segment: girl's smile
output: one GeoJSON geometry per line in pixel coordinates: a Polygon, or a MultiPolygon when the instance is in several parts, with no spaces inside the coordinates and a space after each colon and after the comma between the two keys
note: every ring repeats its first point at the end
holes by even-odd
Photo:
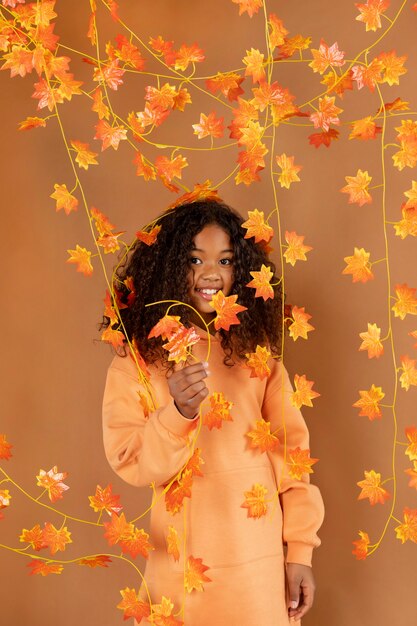
{"type": "Polygon", "coordinates": [[[216,293],[221,289],[225,296],[230,294],[233,283],[233,248],[228,233],[216,224],[210,224],[197,234],[194,239],[194,246],[191,250],[189,259],[190,267],[188,278],[190,304],[197,310],[207,323],[215,317],[215,312],[209,304],[216,293]]]}

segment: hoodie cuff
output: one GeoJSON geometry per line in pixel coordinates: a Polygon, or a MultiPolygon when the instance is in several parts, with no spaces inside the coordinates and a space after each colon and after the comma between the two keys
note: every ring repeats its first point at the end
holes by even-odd
{"type": "Polygon", "coordinates": [[[172,434],[181,437],[186,437],[192,429],[194,429],[197,424],[199,419],[199,413],[194,418],[190,419],[183,416],[178,410],[175,405],[173,398],[172,397],[167,405],[163,407],[159,414],[158,419],[161,425],[172,434]]]}
{"type": "Polygon", "coordinates": [[[287,547],[286,563],[296,563],[309,566],[311,567],[312,561],[313,546],[305,543],[299,542],[288,542],[287,547]]]}

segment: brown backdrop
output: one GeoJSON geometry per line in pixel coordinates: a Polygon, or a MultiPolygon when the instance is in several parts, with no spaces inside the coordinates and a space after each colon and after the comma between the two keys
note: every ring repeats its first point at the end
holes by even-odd
{"type": "MultiPolygon", "coordinates": [[[[306,243],[314,247],[307,262],[285,267],[287,302],[305,307],[315,328],[308,341],[286,341],[286,364],[291,374],[306,373],[321,394],[312,408],[303,410],[311,432],[312,455],[320,458],[312,479],[320,486],[326,505],[326,519],[320,533],[323,546],[314,555],[314,569],[318,587],[315,605],[305,621],[305,626],[405,626],[416,622],[414,588],[416,545],[396,540],[392,520],[380,548],[367,561],[357,562],[350,552],[358,530],[367,530],[373,542],[381,535],[390,503],[371,507],[367,501],[357,501],[363,471],[373,468],[385,477],[391,476],[393,421],[387,408],[381,421],[371,422],[352,407],[360,389],[369,389],[372,383],[382,386],[387,404],[393,401],[394,371],[388,343],[383,359],[369,361],[357,348],[368,321],[375,322],[387,332],[387,284],[385,263],[374,266],[375,280],[363,286],[342,275],[343,257],[352,254],[355,245],[372,252],[371,260],[382,258],[385,252],[382,225],[381,189],[374,190],[372,205],[351,205],[339,190],[345,183],[344,177],[366,168],[373,177],[372,185],[381,183],[380,140],[366,142],[348,141],[348,127],[341,126],[341,140],[319,151],[307,143],[312,129],[282,124],[277,131],[277,153],[296,155],[295,162],[302,164],[301,182],[278,192],[283,228],[306,235],[306,243]]],[[[128,519],[145,509],[150,500],[150,492],[130,487],[113,474],[104,457],[101,435],[101,398],[111,350],[99,341],[96,325],[102,313],[105,282],[96,261],[94,276],[87,279],[66,263],[67,249],[79,244],[91,249],[91,237],[82,207],[74,215],[56,214],[50,197],[55,182],[72,187],[73,176],[56,121],[29,133],[17,132],[17,123],[35,112],[36,102],[30,98],[36,76],[9,78],[9,72],[0,72],[2,228],[2,357],[0,429],[14,446],[12,460],[1,462],[15,482],[35,498],[41,493],[35,478],[40,468],[67,471],[69,489],[56,507],[72,516],[94,521],[97,517],[87,503],[97,484],[112,484],[121,497],[128,519]]],[[[66,566],[61,576],[28,576],[27,557],[1,549],[0,613],[3,626],[24,625],[122,624],[122,613],[115,608],[120,599],[119,589],[140,585],[133,569],[117,561],[107,569],[66,566]]],[[[238,7],[227,0],[121,3],[120,17],[145,40],[159,34],[177,44],[198,42],[208,58],[197,70],[199,76],[241,67],[247,49],[264,46],[263,15],[238,17],[238,7]]],[[[87,141],[99,154],[100,165],[80,173],[88,204],[105,212],[130,241],[137,229],[173,201],[173,195],[159,183],[145,183],[134,175],[133,153],[126,143],[101,153],[98,141],[92,140],[96,118],[85,98],[77,97],[60,108],[67,138],[87,141]]],[[[267,12],[276,12],[291,34],[311,35],[316,49],[322,36],[329,45],[336,41],[350,60],[381,33],[366,33],[353,2],[267,2],[267,12]]],[[[400,96],[416,107],[417,50],[415,44],[417,17],[408,3],[394,28],[371,54],[395,49],[398,55],[408,54],[407,74],[400,79],[400,86],[382,87],[386,102],[400,96]]],[[[0,525],[1,544],[22,548],[18,540],[21,530],[49,520],[59,527],[63,520],[30,500],[13,485],[5,483],[13,498],[0,525]]],[[[154,135],[162,141],[201,147],[189,124],[197,123],[200,111],[224,113],[219,105],[191,90],[194,103],[188,113],[175,115],[154,135]]],[[[57,3],[59,41],[89,54],[92,49],[86,37],[89,4],[62,0],[57,3]]],[[[270,183],[265,170],[261,183],[236,186],[232,179],[220,189],[222,197],[244,214],[255,207],[268,213],[274,207],[270,183]]],[[[186,153],[190,164],[183,178],[189,186],[209,178],[217,182],[233,167],[238,149],[212,153],[186,153]]],[[[388,225],[391,285],[404,282],[416,287],[416,239],[401,240],[388,225]]],[[[321,91],[318,75],[302,64],[286,64],[277,69],[275,78],[303,102],[321,91]]],[[[99,529],[67,520],[74,541],[60,557],[65,560],[92,553],[111,552],[99,529]]],[[[387,219],[399,221],[401,203],[415,173],[407,167],[400,173],[391,164],[392,147],[387,153],[387,219]]],[[[144,77],[126,78],[126,87],[111,93],[115,109],[125,117],[129,111],[143,109],[144,86],[152,80],[144,77]]],[[[344,109],[344,122],[373,113],[379,107],[378,96],[356,88],[336,103],[344,109]]],[[[416,492],[408,487],[404,469],[411,466],[400,447],[397,451],[398,503],[394,514],[401,520],[403,507],[417,508],[416,492]]],[[[415,421],[416,388],[398,393],[399,440],[405,441],[404,428],[415,421]]],[[[396,357],[416,354],[407,333],[417,326],[409,315],[404,321],[393,320],[396,357]]],[[[71,53],[71,71],[91,89],[91,67],[82,63],[79,56],[71,53]]],[[[100,8],[99,15],[101,46],[119,31],[100,8]]],[[[401,3],[392,1],[388,15],[392,18],[401,3]]],[[[387,142],[395,139],[394,123],[390,121],[387,142]]],[[[395,119],[416,119],[408,114],[395,119]]]]}

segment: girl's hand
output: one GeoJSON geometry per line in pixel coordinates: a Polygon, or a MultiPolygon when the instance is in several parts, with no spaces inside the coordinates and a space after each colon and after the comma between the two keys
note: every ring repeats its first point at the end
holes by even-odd
{"type": "Polygon", "coordinates": [[[289,617],[299,620],[306,614],[313,604],[315,588],[314,578],[311,567],[296,563],[287,563],[286,567],[287,589],[287,604],[289,617]]]}
{"type": "Polygon", "coordinates": [[[182,368],[174,372],[168,379],[168,384],[170,393],[174,400],[176,406],[180,413],[186,418],[191,419],[198,413],[201,402],[205,399],[209,392],[204,381],[208,374],[208,363],[197,363],[192,365],[186,365],[182,368]]]}

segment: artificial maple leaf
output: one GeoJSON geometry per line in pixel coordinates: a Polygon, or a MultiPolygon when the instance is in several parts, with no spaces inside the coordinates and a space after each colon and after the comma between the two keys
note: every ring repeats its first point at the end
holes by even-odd
{"type": "Polygon", "coordinates": [[[342,274],[352,274],[352,282],[360,282],[364,283],[369,280],[374,279],[374,275],[371,270],[369,261],[370,253],[366,252],[363,248],[359,249],[355,247],[353,256],[344,257],[344,260],[348,265],[343,269],[342,274]]]}
{"type": "Polygon", "coordinates": [[[63,570],[63,566],[55,563],[48,563],[44,561],[37,560],[33,560],[26,565],[32,568],[29,575],[41,574],[42,576],[46,576],[50,574],[61,574],[62,570],[63,570]]]}
{"type": "Polygon", "coordinates": [[[257,82],[262,83],[266,78],[264,66],[264,54],[257,49],[251,48],[251,51],[246,50],[246,55],[243,59],[243,62],[246,67],[245,72],[245,76],[252,76],[253,83],[257,82]]]}
{"type": "Polygon", "coordinates": [[[381,52],[377,58],[382,64],[384,69],[382,78],[380,82],[383,83],[387,83],[391,86],[395,84],[399,84],[399,77],[409,71],[404,67],[404,63],[407,59],[407,55],[399,57],[396,56],[395,50],[388,52],[381,52]]]}
{"type": "Polygon", "coordinates": [[[261,380],[269,376],[271,371],[269,367],[267,362],[271,354],[266,347],[262,347],[257,344],[255,353],[246,353],[245,355],[247,359],[246,365],[251,371],[250,378],[257,377],[261,380]]]}
{"type": "Polygon", "coordinates": [[[322,74],[330,67],[341,67],[345,62],[343,59],[345,53],[339,50],[337,41],[332,46],[328,46],[322,38],[320,41],[319,49],[311,49],[314,59],[309,65],[313,70],[315,72],[322,74]]]}
{"type": "Polygon", "coordinates": [[[403,219],[393,224],[395,230],[395,234],[403,239],[409,235],[413,236],[417,236],[417,205],[409,208],[405,207],[406,203],[403,203],[401,209],[402,211],[403,219]]]}
{"type": "Polygon", "coordinates": [[[219,91],[230,101],[237,100],[240,94],[244,93],[244,91],[240,86],[244,79],[238,74],[234,72],[224,73],[218,72],[216,76],[212,78],[206,79],[206,88],[213,93],[219,91]]]}
{"type": "Polygon", "coordinates": [[[181,179],[181,170],[188,165],[186,158],[178,154],[174,159],[170,159],[165,156],[158,156],[155,161],[155,165],[157,170],[158,175],[163,179],[166,179],[169,183],[175,177],[181,179]]]}
{"type": "Polygon", "coordinates": [[[152,107],[158,107],[164,110],[173,108],[177,92],[174,86],[173,86],[168,83],[166,83],[159,89],[153,86],[149,86],[145,87],[145,100],[149,101],[152,107]]]}
{"type": "Polygon", "coordinates": [[[10,504],[11,497],[12,497],[9,491],[10,490],[0,489],[0,509],[5,508],[10,504]]]}
{"type": "Polygon", "coordinates": [[[77,561],[78,564],[87,566],[91,568],[99,567],[103,567],[107,568],[109,563],[113,561],[106,555],[97,555],[95,556],[82,558],[77,561]]]}
{"type": "Polygon", "coordinates": [[[174,606],[170,598],[165,598],[167,597],[163,596],[160,604],[152,604],[152,611],[149,617],[149,622],[155,626],[185,626],[183,621],[176,620],[172,613],[174,606]]]}
{"type": "Polygon", "coordinates": [[[68,472],[59,472],[56,465],[47,472],[44,470],[40,469],[39,474],[36,476],[37,480],[37,485],[43,487],[48,491],[49,499],[54,502],[63,497],[63,492],[70,488],[62,482],[68,476],[68,472]]]}
{"type": "Polygon", "coordinates": [[[252,149],[254,147],[260,143],[265,129],[261,127],[259,123],[254,121],[249,121],[246,126],[240,128],[240,135],[238,141],[238,145],[246,145],[248,150],[252,149]]]}
{"type": "Polygon", "coordinates": [[[19,538],[19,541],[22,542],[29,543],[32,548],[37,551],[47,547],[43,537],[43,532],[39,524],[37,524],[30,529],[22,529],[22,533],[19,538]]]}
{"type": "Polygon", "coordinates": [[[13,446],[9,443],[6,440],[6,435],[2,434],[0,434],[0,459],[6,459],[6,460],[10,459],[12,455],[10,451],[13,446]]]}
{"type": "Polygon", "coordinates": [[[366,4],[355,3],[355,6],[359,9],[360,13],[355,19],[364,22],[366,26],[367,33],[369,30],[376,31],[377,29],[382,27],[380,17],[387,9],[390,3],[390,0],[367,0],[366,4]]]}
{"type": "Polygon", "coordinates": [[[269,33],[269,40],[271,52],[276,48],[274,47],[281,46],[285,41],[285,37],[289,31],[283,26],[283,22],[273,13],[271,13],[268,18],[268,24],[270,28],[269,33]]]}
{"type": "Polygon", "coordinates": [[[417,509],[412,509],[405,507],[403,512],[404,518],[404,522],[395,528],[396,536],[403,544],[406,540],[410,540],[417,543],[417,509]]]}
{"type": "Polygon", "coordinates": [[[231,325],[236,324],[241,324],[237,317],[237,314],[248,309],[245,307],[236,303],[238,295],[225,296],[220,289],[212,298],[210,302],[210,306],[215,309],[217,315],[214,319],[214,326],[216,330],[223,329],[227,331],[229,330],[231,325]]]}
{"type": "Polygon", "coordinates": [[[208,178],[205,183],[199,184],[195,184],[193,190],[186,193],[177,198],[174,202],[169,205],[169,208],[174,208],[183,204],[188,203],[194,202],[199,200],[208,199],[218,201],[220,200],[217,190],[213,189],[211,181],[208,178]]]}
{"type": "Polygon", "coordinates": [[[93,100],[93,104],[91,109],[97,113],[100,120],[105,119],[109,119],[110,115],[110,111],[108,107],[103,100],[103,95],[101,89],[97,88],[92,94],[93,100]]]}
{"type": "Polygon", "coordinates": [[[126,520],[124,513],[118,515],[114,512],[111,513],[111,522],[104,522],[103,524],[106,530],[104,536],[107,540],[110,545],[114,545],[124,540],[128,540],[132,536],[134,529],[134,525],[126,520]]]}
{"type": "Polygon", "coordinates": [[[207,426],[211,431],[214,427],[218,429],[222,427],[224,421],[233,421],[230,411],[234,403],[226,400],[222,392],[214,392],[208,399],[210,403],[210,410],[204,414],[202,418],[202,423],[207,426]]]}
{"type": "Polygon", "coordinates": [[[132,558],[136,558],[137,554],[141,554],[144,558],[148,558],[150,550],[156,549],[148,542],[149,534],[142,529],[134,528],[131,534],[128,538],[124,539],[120,539],[118,543],[120,544],[123,553],[128,553],[132,558]]]}
{"type": "Polygon", "coordinates": [[[406,355],[401,356],[401,366],[400,370],[403,372],[400,377],[401,387],[408,391],[411,385],[417,385],[417,378],[416,359],[410,359],[407,354],[406,355]]]}
{"type": "Polygon", "coordinates": [[[156,171],[152,164],[147,163],[142,153],[138,150],[135,155],[133,162],[137,166],[136,171],[136,175],[144,177],[145,181],[152,180],[156,180],[156,171]]]}
{"type": "Polygon", "coordinates": [[[264,168],[265,164],[264,157],[268,150],[264,144],[260,143],[254,146],[249,150],[245,150],[238,153],[238,157],[237,161],[239,162],[241,171],[248,170],[250,173],[255,174],[260,170],[264,168]]]}
{"type": "Polygon", "coordinates": [[[349,139],[357,139],[364,140],[375,139],[378,133],[382,132],[382,127],[377,126],[372,116],[367,116],[351,123],[352,127],[352,130],[349,135],[349,139]]]}
{"type": "Polygon", "coordinates": [[[242,224],[243,228],[247,229],[247,232],[244,237],[245,238],[255,237],[255,243],[259,243],[260,241],[264,241],[268,243],[272,237],[274,233],[272,227],[267,224],[264,220],[264,212],[257,209],[253,210],[248,212],[249,219],[242,224]]]}
{"type": "Polygon", "coordinates": [[[289,189],[291,183],[301,181],[297,174],[302,168],[302,166],[294,165],[294,156],[288,156],[284,153],[276,156],[276,161],[278,165],[282,170],[278,177],[279,182],[281,186],[289,189]]]}
{"type": "Polygon", "coordinates": [[[174,99],[173,109],[177,109],[178,110],[183,111],[185,110],[185,106],[186,104],[190,104],[192,103],[191,96],[187,89],[188,88],[181,88],[176,94],[174,98],[174,99]]]}
{"type": "Polygon", "coordinates": [[[185,71],[191,63],[202,62],[205,58],[204,52],[200,49],[196,43],[195,43],[190,46],[185,45],[187,44],[182,44],[176,54],[174,66],[175,70],[185,71]]]}
{"type": "Polygon", "coordinates": [[[29,130],[33,128],[40,127],[46,127],[46,121],[44,118],[34,117],[29,116],[26,119],[19,123],[18,131],[19,130],[29,130]]]}
{"type": "Polygon", "coordinates": [[[328,131],[330,127],[330,124],[340,125],[340,121],[338,114],[344,110],[335,105],[335,96],[330,97],[325,95],[323,98],[319,98],[319,102],[318,111],[311,113],[310,118],[313,123],[315,128],[321,127],[324,131],[328,131]]]}
{"type": "Polygon", "coordinates": [[[355,549],[351,552],[356,556],[357,560],[362,560],[366,558],[368,553],[368,547],[370,542],[369,537],[367,533],[362,531],[359,531],[360,540],[358,540],[351,542],[355,545],[355,549]]]}
{"type": "Polygon", "coordinates": [[[119,240],[118,242],[118,237],[127,231],[120,231],[115,233],[106,234],[100,237],[96,240],[99,246],[103,247],[105,254],[112,253],[120,249],[119,240]]]}
{"type": "Polygon", "coordinates": [[[90,213],[91,211],[91,216],[94,221],[95,226],[98,232],[99,236],[103,236],[107,234],[112,234],[112,229],[115,227],[104,214],[95,207],[92,207],[90,213]]]}
{"type": "Polygon", "coordinates": [[[247,287],[256,288],[255,297],[262,297],[264,301],[270,298],[274,298],[274,292],[273,288],[270,283],[271,278],[273,277],[273,273],[270,268],[262,264],[260,271],[251,271],[250,273],[253,278],[246,286],[247,287]]]}
{"type": "Polygon", "coordinates": [[[149,603],[140,600],[134,589],[126,588],[123,590],[119,590],[122,597],[122,601],[116,607],[124,611],[124,620],[133,617],[136,622],[140,623],[142,619],[150,616],[150,607],[149,603]]]}
{"type": "Polygon", "coordinates": [[[417,182],[413,180],[411,189],[408,190],[404,192],[404,194],[408,199],[405,204],[405,209],[412,208],[417,208],[417,182]]]}
{"type": "Polygon", "coordinates": [[[405,453],[409,458],[410,460],[414,461],[414,465],[416,466],[417,458],[417,428],[413,425],[405,429],[405,433],[409,443],[405,452],[405,453]]]}
{"type": "Polygon", "coordinates": [[[368,498],[372,506],[378,503],[384,504],[385,501],[391,497],[391,494],[381,486],[381,474],[371,469],[370,471],[364,471],[365,479],[356,483],[362,489],[358,497],[358,500],[368,498]]]}
{"type": "Polygon", "coordinates": [[[249,17],[253,17],[254,14],[258,13],[259,9],[263,6],[263,0],[232,0],[232,2],[239,5],[239,16],[246,12],[248,13],[249,17]]]}
{"type": "Polygon", "coordinates": [[[117,150],[121,140],[127,140],[127,130],[122,126],[112,126],[105,120],[101,119],[95,127],[96,133],[93,139],[98,139],[102,141],[102,152],[110,146],[117,150]]]}
{"type": "Polygon", "coordinates": [[[412,168],[416,166],[417,162],[417,138],[413,138],[412,140],[406,139],[401,140],[400,145],[401,145],[401,149],[392,155],[393,162],[395,167],[401,172],[406,166],[412,168]]]}
{"type": "Polygon", "coordinates": [[[52,555],[53,555],[58,551],[64,551],[67,544],[72,543],[72,539],[70,537],[71,533],[70,533],[65,526],[58,529],[54,527],[53,523],[48,522],[44,524],[43,533],[43,540],[49,548],[52,555]]]}
{"type": "Polygon", "coordinates": [[[123,61],[127,65],[133,68],[138,71],[143,71],[145,67],[145,60],[142,56],[138,48],[127,39],[127,38],[120,34],[116,36],[117,45],[117,49],[115,52],[116,57],[123,61]]]}
{"type": "Polygon", "coordinates": [[[308,340],[307,333],[315,329],[308,321],[312,316],[305,312],[305,307],[300,308],[295,305],[292,308],[291,314],[293,321],[289,327],[289,332],[290,336],[296,341],[300,337],[308,340]]]}
{"type": "Polygon", "coordinates": [[[200,123],[192,125],[194,132],[198,137],[200,139],[209,136],[216,138],[222,137],[224,132],[223,117],[219,118],[216,118],[216,112],[212,112],[207,116],[203,113],[200,114],[200,123]]]}
{"type": "Polygon", "coordinates": [[[252,489],[244,492],[245,499],[241,506],[243,508],[247,508],[247,517],[251,517],[255,519],[267,514],[267,505],[265,501],[265,497],[268,491],[266,487],[258,483],[252,484],[252,489]]]}
{"type": "Polygon", "coordinates": [[[255,428],[247,432],[246,436],[250,438],[250,448],[258,448],[262,452],[275,450],[280,445],[279,439],[275,435],[270,432],[270,423],[262,419],[256,421],[255,428]]]}
{"type": "MultiPolygon", "coordinates": [[[[110,325],[112,326],[114,324],[118,322],[118,316],[114,308],[112,300],[109,292],[107,288],[106,290],[106,295],[104,301],[105,305],[104,316],[108,317],[110,321],[110,325]]],[[[126,307],[126,305],[122,306],[126,307]]]]}
{"type": "Polygon", "coordinates": [[[360,65],[356,65],[352,67],[352,80],[356,80],[358,89],[360,90],[366,85],[372,93],[375,89],[376,84],[382,82],[382,74],[384,67],[382,63],[378,58],[374,58],[370,64],[366,66],[360,65]]]}
{"type": "Polygon", "coordinates": [[[35,83],[35,90],[31,97],[39,100],[37,107],[38,111],[46,106],[51,111],[55,108],[56,104],[64,103],[63,97],[58,88],[53,88],[49,86],[46,80],[43,77],[39,82],[35,83]]]}
{"type": "Polygon", "coordinates": [[[162,318],[161,318],[155,326],[151,330],[148,335],[148,339],[161,336],[162,340],[169,339],[180,329],[181,325],[180,320],[180,316],[172,316],[167,314],[162,318]]]}
{"type": "Polygon", "coordinates": [[[115,349],[119,346],[123,346],[125,342],[125,335],[121,331],[113,329],[109,327],[102,332],[101,336],[101,340],[107,343],[110,343],[115,349]]]}
{"type": "Polygon", "coordinates": [[[204,573],[210,568],[203,563],[201,558],[195,558],[190,555],[187,560],[185,573],[184,576],[184,586],[188,593],[191,593],[194,589],[198,591],[204,591],[203,582],[211,582],[211,579],[204,573]]]}
{"type": "Polygon", "coordinates": [[[177,331],[173,333],[167,343],[163,344],[163,348],[169,352],[168,360],[174,360],[177,364],[182,361],[186,361],[189,355],[189,348],[200,340],[199,336],[193,328],[187,328],[181,324],[177,331]]]}
{"type": "Polygon", "coordinates": [[[317,148],[323,145],[327,147],[331,146],[331,141],[339,138],[339,132],[335,129],[330,129],[327,131],[323,131],[320,133],[314,133],[308,136],[309,143],[317,148]]]}
{"type": "Polygon", "coordinates": [[[313,473],[311,466],[316,463],[319,459],[309,457],[310,451],[309,449],[301,449],[298,446],[294,449],[288,451],[287,463],[288,467],[288,472],[291,477],[297,480],[301,480],[303,474],[309,473],[307,474],[313,473]]]}
{"type": "Polygon", "coordinates": [[[186,469],[178,480],[175,480],[171,485],[165,494],[165,503],[167,511],[174,515],[180,511],[183,505],[183,501],[185,497],[191,498],[192,476],[192,470],[186,469]]]}
{"type": "Polygon", "coordinates": [[[33,69],[32,56],[32,52],[28,50],[25,46],[13,45],[11,51],[3,56],[4,64],[0,69],[5,70],[10,69],[10,77],[13,77],[17,75],[24,77],[27,73],[31,73],[33,69]]]}
{"type": "Polygon", "coordinates": [[[96,491],[94,496],[88,496],[91,506],[95,512],[102,512],[105,510],[110,516],[113,512],[117,514],[121,511],[123,507],[119,503],[120,496],[112,494],[112,485],[108,484],[104,489],[99,485],[96,486],[96,491]]]}
{"type": "Polygon", "coordinates": [[[395,289],[397,300],[392,307],[395,317],[400,317],[401,320],[403,320],[407,314],[417,315],[417,299],[415,298],[416,288],[411,288],[405,283],[403,284],[396,284],[395,289]]]}
{"type": "Polygon", "coordinates": [[[276,81],[272,83],[264,81],[259,86],[252,89],[254,97],[251,101],[259,111],[263,111],[270,105],[275,108],[275,116],[274,123],[278,121],[278,117],[283,118],[288,113],[292,112],[293,110],[292,100],[296,97],[290,93],[288,89],[284,88],[276,81]]]}
{"type": "Polygon", "coordinates": [[[331,70],[325,74],[320,82],[327,86],[327,91],[335,93],[342,98],[343,98],[345,90],[353,90],[353,86],[352,77],[353,74],[351,68],[344,73],[340,76],[331,70]]]}
{"type": "Polygon", "coordinates": [[[119,86],[123,83],[122,77],[125,72],[125,70],[119,67],[119,59],[114,59],[107,65],[103,64],[99,67],[95,68],[93,75],[93,80],[99,82],[99,84],[106,84],[109,88],[113,90],[117,90],[119,86]]]}
{"type": "Polygon", "coordinates": [[[368,358],[379,358],[384,352],[384,348],[380,339],[381,330],[375,323],[373,324],[368,323],[368,328],[367,332],[359,333],[360,338],[363,340],[358,350],[368,350],[368,358]]]}
{"type": "Polygon", "coordinates": [[[65,261],[68,263],[77,263],[77,271],[82,273],[86,276],[91,276],[93,269],[90,259],[92,253],[85,248],[83,248],[76,244],[76,249],[74,250],[70,249],[66,251],[70,254],[70,258],[65,261]]]}
{"type": "Polygon", "coordinates": [[[410,482],[409,480],[408,486],[413,487],[417,489],[417,462],[415,459],[413,465],[413,468],[409,468],[403,471],[411,477],[410,482]]]}
{"type": "Polygon", "coordinates": [[[290,231],[285,230],[285,239],[288,245],[287,249],[285,250],[284,255],[286,262],[294,266],[297,260],[307,260],[306,255],[307,252],[313,249],[311,246],[307,246],[303,244],[305,236],[303,235],[297,235],[295,231],[290,231]]]}
{"type": "Polygon", "coordinates": [[[279,58],[288,58],[292,56],[297,51],[301,52],[303,50],[308,49],[309,46],[312,40],[311,37],[303,37],[300,33],[291,38],[285,38],[283,44],[279,46],[279,58]]]}
{"type": "Polygon", "coordinates": [[[62,185],[56,184],[54,186],[55,191],[49,196],[56,200],[56,212],[63,208],[66,214],[69,215],[73,211],[77,210],[78,206],[78,202],[77,198],[70,193],[67,189],[65,184],[62,185]]]}
{"type": "Polygon", "coordinates": [[[180,557],[179,546],[179,539],[177,530],[173,526],[169,526],[168,531],[166,538],[167,549],[167,553],[172,555],[175,561],[178,561],[180,557]]]}
{"type": "Polygon", "coordinates": [[[317,392],[312,390],[312,386],[314,385],[314,381],[307,380],[305,375],[300,376],[295,373],[294,380],[295,391],[292,392],[291,397],[291,404],[297,408],[300,409],[302,405],[312,407],[312,399],[321,395],[317,392]]]}
{"type": "Polygon", "coordinates": [[[375,419],[380,419],[382,415],[381,409],[379,403],[385,396],[381,387],[376,387],[373,383],[369,390],[363,390],[359,391],[360,399],[353,404],[352,407],[360,408],[359,416],[367,416],[372,421],[375,419]]]}
{"type": "Polygon", "coordinates": [[[78,163],[79,167],[88,170],[89,165],[98,164],[97,160],[94,158],[99,154],[89,150],[89,143],[83,143],[79,141],[71,140],[71,144],[74,149],[77,153],[75,160],[78,163]]]}

